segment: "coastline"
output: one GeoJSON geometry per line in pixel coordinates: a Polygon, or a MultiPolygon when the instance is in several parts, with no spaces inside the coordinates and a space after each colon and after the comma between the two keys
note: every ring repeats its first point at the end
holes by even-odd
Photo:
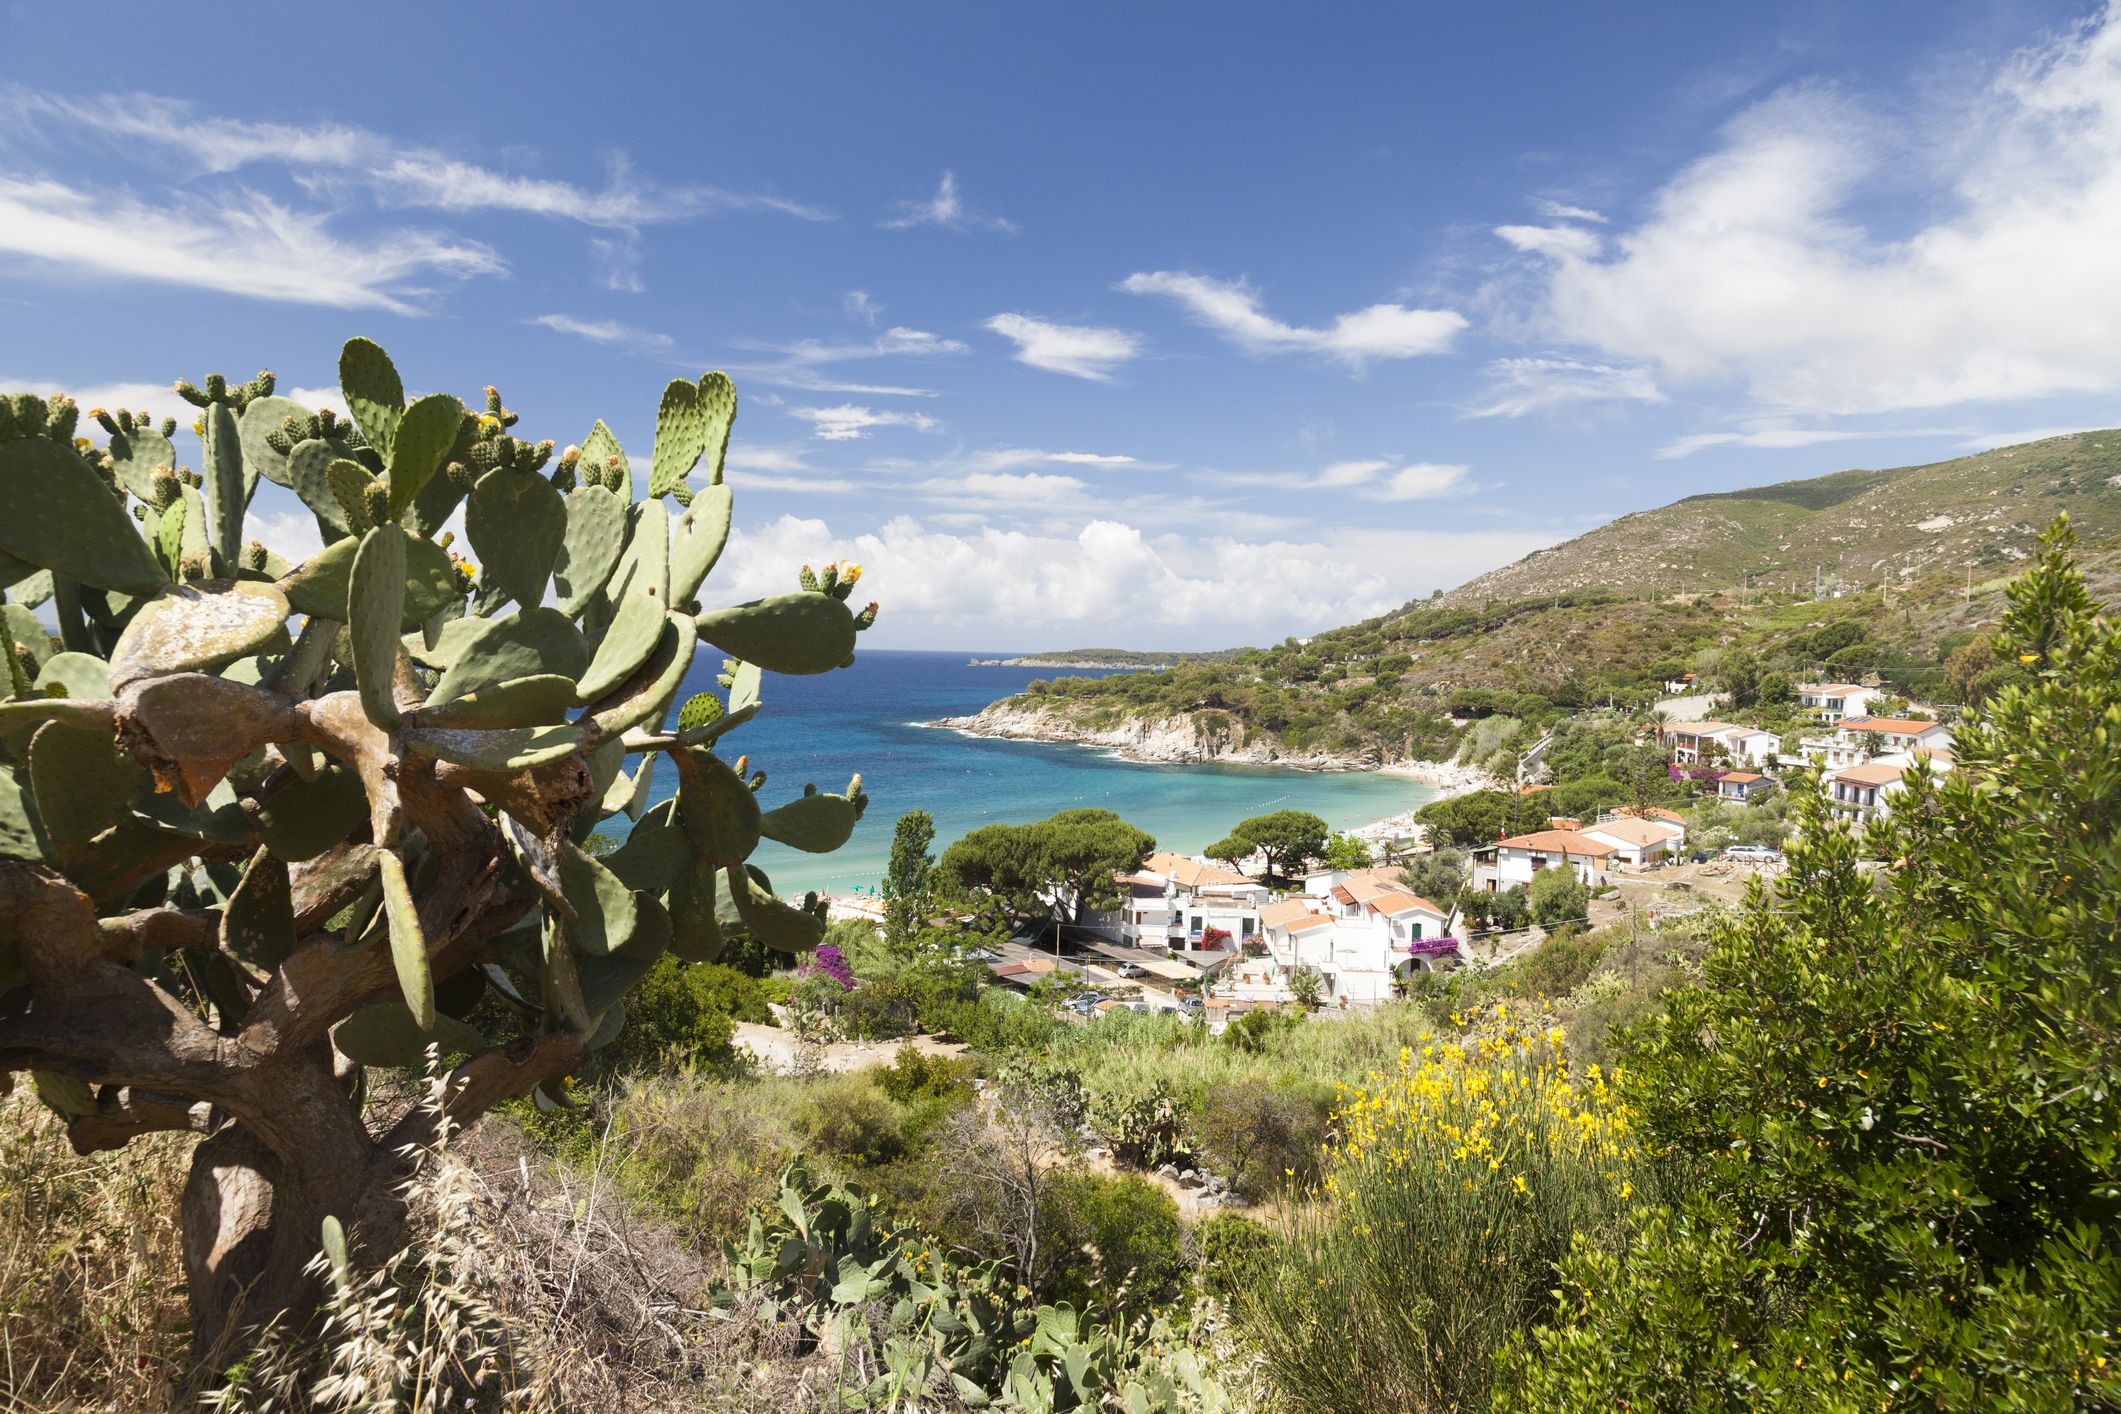
{"type": "Polygon", "coordinates": [[[1103,729],[1086,729],[1054,713],[1015,705],[1005,698],[976,714],[912,723],[925,728],[953,730],[967,736],[1102,748],[1121,759],[1147,764],[1180,765],[1255,765],[1318,773],[1373,772],[1403,776],[1435,792],[1439,800],[1501,785],[1481,769],[1456,763],[1421,760],[1380,761],[1366,756],[1348,756],[1319,752],[1289,752],[1272,743],[1236,737],[1204,742],[1190,718],[1179,716],[1124,721],[1103,729]]]}

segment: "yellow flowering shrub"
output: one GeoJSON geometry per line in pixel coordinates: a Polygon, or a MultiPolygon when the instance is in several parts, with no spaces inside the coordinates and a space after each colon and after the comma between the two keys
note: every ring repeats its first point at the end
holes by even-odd
{"type": "Polygon", "coordinates": [[[1643,1177],[1633,1115],[1617,1089],[1621,1076],[1569,1068],[1561,1030],[1538,1005],[1500,1005],[1460,1021],[1466,1032],[1403,1047],[1397,1065],[1343,1090],[1315,1201],[1290,1221],[1279,1261],[1244,1304],[1247,1324],[1271,1380],[1293,1405],[1326,1410],[1449,1409],[1481,1405],[1492,1380],[1495,1354],[1519,1328],[1545,1314],[1558,1263],[1578,1233],[1603,1247],[1619,1243],[1643,1177]]]}

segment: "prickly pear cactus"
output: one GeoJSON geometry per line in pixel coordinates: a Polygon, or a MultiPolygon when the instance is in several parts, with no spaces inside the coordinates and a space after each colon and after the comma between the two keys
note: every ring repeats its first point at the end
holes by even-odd
{"type": "Polygon", "coordinates": [[[731,495],[721,473],[737,398],[725,374],[663,390],[643,497],[616,436],[598,421],[581,450],[521,439],[497,389],[469,405],[441,392],[410,401],[389,355],[356,338],[339,361],[348,419],[274,395],[272,376],[175,385],[197,412],[190,433],[138,411],[79,413],[68,400],[0,395],[0,610],[13,641],[0,691],[0,1094],[12,1069],[35,1071],[84,1152],[160,1127],[238,1132],[319,1190],[295,1205],[313,1252],[319,1212],[344,1214],[340,1262],[367,1189],[396,1171],[398,1150],[432,1136],[417,1116],[371,1138],[347,1066],[413,1064],[430,1048],[463,1056],[447,1093],[451,1121],[553,1083],[621,1031],[626,993],[663,951],[703,963],[743,931],[786,951],[816,946],[825,927],[817,902],[783,903],[749,860],[762,838],[821,852],[846,842],[867,804],[859,786],[761,801],[764,773],[725,747],[760,710],[760,672],[817,673],[847,664],[876,607],[849,608],[857,566],[801,572],[798,591],[728,608],[697,602],[728,535],[731,495]],[[313,511],[324,547],[291,565],[244,530],[261,481],[313,511]],[[675,704],[703,642],[723,661],[722,687],[675,704]],[[628,845],[601,861],[581,847],[601,823],[623,812],[628,845]],[[474,566],[437,529],[463,501],[474,566]],[[677,797],[651,805],[658,756],[670,757],[677,797]]]}

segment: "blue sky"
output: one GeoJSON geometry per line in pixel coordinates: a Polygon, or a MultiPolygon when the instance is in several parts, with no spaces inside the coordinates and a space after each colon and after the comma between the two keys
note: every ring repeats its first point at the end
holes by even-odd
{"type": "MultiPolygon", "coordinates": [[[[528,435],[578,442],[599,415],[644,454],[664,381],[726,367],[744,397],[731,458],[739,532],[709,592],[740,599],[792,586],[797,564],[857,558],[885,611],[870,641],[882,647],[1212,646],[1268,641],[1376,613],[1624,513],[1686,495],[1857,466],[1929,461],[2036,434],[2121,422],[2121,16],[2086,4],[1880,4],[1549,6],[390,5],[282,11],[261,25],[210,26],[182,7],[5,5],[0,22],[0,381],[175,414],[169,379],[266,367],[325,401],[345,336],[377,338],[417,390],[501,387],[528,435]]],[[[258,513],[290,552],[315,538],[290,502],[262,498],[258,513]]]]}

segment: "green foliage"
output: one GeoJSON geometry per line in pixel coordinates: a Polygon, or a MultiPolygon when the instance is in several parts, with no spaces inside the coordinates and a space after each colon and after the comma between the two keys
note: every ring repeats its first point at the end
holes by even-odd
{"type": "Polygon", "coordinates": [[[1230,1021],[1220,1037],[1221,1044],[1238,1051],[1259,1054],[1275,1046],[1278,1036],[1303,1024],[1304,1015],[1301,1011],[1255,1008],[1230,1021]]]}
{"type": "Polygon", "coordinates": [[[1301,869],[1305,862],[1325,854],[1329,829],[1324,820],[1308,811],[1284,810],[1241,821],[1227,839],[1209,849],[1210,856],[1227,860],[1239,860],[1258,852],[1265,857],[1269,875],[1290,876],[1292,870],[1301,869]]]}
{"type": "Polygon", "coordinates": [[[1235,1213],[1219,1212],[1197,1224],[1189,1234],[1196,1254],[1196,1273],[1198,1284],[1205,1293],[1226,1302],[1238,1302],[1270,1267],[1276,1248],[1275,1236],[1264,1225],[1235,1213]]]}
{"type": "Polygon", "coordinates": [[[1173,1198],[1135,1173],[1109,1176],[1082,1169],[1067,1169],[1056,1175],[1040,1213],[1039,1243],[1043,1250],[1066,1255],[1041,1292],[1050,1300],[1104,1312],[1115,1318],[1140,1314],[1175,1297],[1185,1274],[1181,1227],[1173,1198]]]}
{"type": "Polygon", "coordinates": [[[1441,838],[1461,848],[1491,845],[1500,837],[1547,828],[1548,810],[1539,795],[1521,796],[1511,792],[1485,790],[1432,802],[1416,811],[1416,819],[1430,828],[1432,838],[1441,838]]]}
{"type": "Polygon", "coordinates": [[[1415,857],[1401,868],[1400,881],[1421,897],[1447,910],[1460,893],[1465,875],[1466,857],[1460,849],[1442,848],[1415,857]]]}
{"type": "Polygon", "coordinates": [[[930,850],[934,839],[934,819],[927,811],[915,810],[901,815],[895,827],[892,846],[881,890],[886,902],[885,940],[894,952],[910,955],[916,935],[924,924],[932,895],[936,862],[930,850]]]}
{"type": "Polygon", "coordinates": [[[945,851],[937,868],[954,886],[1022,917],[1052,916],[1057,921],[1075,922],[1084,910],[1111,906],[1119,897],[1115,876],[1137,870],[1155,844],[1154,839],[1108,810],[1090,808],[1062,811],[1042,821],[1024,825],[987,825],[971,831],[945,851]]]}
{"type": "Polygon", "coordinates": [[[1555,867],[1536,872],[1526,890],[1526,900],[1532,919],[1540,925],[1551,929],[1583,921],[1586,917],[1589,903],[1589,891],[1573,868],[1555,867]]]}
{"type": "Polygon", "coordinates": [[[804,1101],[793,1117],[795,1130],[806,1144],[832,1158],[871,1167],[897,1157],[905,1142],[899,1111],[865,1072],[821,1077],[806,1090],[804,1101]]]}
{"type": "Polygon", "coordinates": [[[1332,1111],[1332,1090],[1321,1082],[1292,1079],[1274,1083],[1208,1091],[1188,1118],[1187,1131],[1200,1156],[1242,1196],[1259,1201],[1286,1187],[1307,1190],[1315,1183],[1332,1111]]]}
{"type": "Polygon", "coordinates": [[[1320,856],[1320,862],[1326,868],[1338,871],[1354,870],[1369,867],[1374,861],[1373,849],[1367,841],[1350,834],[1335,834],[1329,838],[1320,856]]]}
{"type": "Polygon", "coordinates": [[[1788,877],[1772,895],[1760,888],[1716,937],[1700,989],[1678,992],[1633,1048],[1628,1071],[1649,1132],[1675,1178],[1672,1206],[1620,1253],[1580,1253],[1566,1265],[1562,1318],[1536,1335],[1516,1368],[1516,1407],[1538,1410],[1715,1402],[1769,1408],[2069,1409],[2103,1407],[2121,1399],[2116,1187],[2121,979],[2121,775],[2111,743],[2121,732],[2121,629],[2096,616],[2061,529],[2015,584],[1997,646],[2028,672],[1958,732],[1951,776],[1913,772],[1890,817],[1857,836],[1830,822],[1816,792],[1799,791],[1788,877]],[[1864,860],[1892,862],[1874,878],[1864,860]]]}

